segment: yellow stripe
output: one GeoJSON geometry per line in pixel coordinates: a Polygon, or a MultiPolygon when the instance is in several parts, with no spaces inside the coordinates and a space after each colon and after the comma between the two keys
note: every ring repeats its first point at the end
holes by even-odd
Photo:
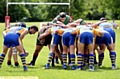
{"type": "Polygon", "coordinates": [[[52,36],[51,45],[53,44],[54,36],[52,36]]]}
{"type": "Polygon", "coordinates": [[[76,46],[76,37],[74,41],[74,46],[76,46]]]}
{"type": "Polygon", "coordinates": [[[18,31],[20,32],[18,33],[22,34],[22,32],[26,29],[24,28],[18,31]]]}
{"type": "Polygon", "coordinates": [[[5,33],[9,32],[10,29],[8,29],[4,31],[7,32],[5,33]]]}

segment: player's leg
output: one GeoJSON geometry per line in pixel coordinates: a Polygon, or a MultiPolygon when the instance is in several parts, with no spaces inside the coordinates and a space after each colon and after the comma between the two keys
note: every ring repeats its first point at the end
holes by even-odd
{"type": "Polygon", "coordinates": [[[115,65],[116,59],[116,53],[113,49],[113,45],[109,44],[111,45],[107,46],[108,49],[110,53],[110,56],[112,65],[112,69],[116,69],[116,63],[115,65]]]}
{"type": "Polygon", "coordinates": [[[106,48],[106,45],[104,44],[102,44],[98,47],[100,47],[100,50],[98,54],[100,55],[98,57],[99,61],[98,66],[101,66],[104,58],[104,52],[106,48]]]}
{"type": "Polygon", "coordinates": [[[72,70],[75,70],[76,69],[75,62],[75,55],[74,51],[75,47],[74,45],[70,45],[70,57],[72,70]]]}
{"type": "Polygon", "coordinates": [[[85,46],[84,51],[84,63],[83,67],[86,67],[89,63],[89,53],[88,46],[85,46]]]}
{"type": "Polygon", "coordinates": [[[77,60],[78,68],[80,71],[83,67],[84,61],[84,46],[86,46],[82,43],[78,42],[78,49],[77,60]]]}
{"type": "Polygon", "coordinates": [[[3,47],[3,51],[1,55],[0,53],[0,68],[4,60],[6,54],[8,50],[8,47],[4,45],[3,47]]]}
{"type": "Polygon", "coordinates": [[[59,48],[58,50],[58,46],[56,49],[55,56],[56,63],[60,63],[58,61],[58,57],[60,60],[62,65],[62,58],[59,48]]]}
{"type": "Polygon", "coordinates": [[[54,34],[53,38],[52,39],[50,48],[50,52],[48,56],[48,60],[46,66],[45,64],[45,69],[48,69],[50,66],[50,64],[55,54],[56,48],[61,40],[61,36],[57,35],[59,34],[54,34]]]}
{"type": "Polygon", "coordinates": [[[115,64],[116,56],[115,48],[116,36],[115,31],[111,28],[104,28],[104,30],[108,31],[111,36],[112,40],[112,45],[109,46],[108,49],[110,53],[110,56],[112,64],[112,68],[115,69],[116,68],[115,64]],[[112,46],[112,50],[111,48],[112,46]]]}
{"type": "Polygon", "coordinates": [[[59,63],[58,58],[60,59],[62,65],[62,55],[61,57],[63,49],[62,46],[62,42],[60,40],[58,47],[56,49],[56,53],[57,53],[59,54],[55,55],[55,58],[54,58],[57,65],[59,63]]]}
{"type": "Polygon", "coordinates": [[[10,47],[10,49],[8,53],[8,59],[7,64],[10,65],[11,65],[11,59],[13,55],[13,57],[15,66],[19,66],[17,55],[17,49],[14,47],[10,47]]]}
{"type": "Polygon", "coordinates": [[[94,36],[93,33],[89,32],[85,32],[86,34],[86,45],[88,46],[89,56],[89,69],[90,71],[94,71],[94,52],[93,49],[94,51],[94,46],[93,42],[94,38],[93,40],[94,36]]]}
{"type": "Polygon", "coordinates": [[[116,53],[114,49],[112,48],[114,48],[113,45],[113,39],[111,37],[111,40],[109,35],[107,35],[106,38],[106,43],[105,44],[107,45],[107,49],[108,49],[110,53],[110,57],[112,65],[112,69],[116,69],[116,62],[115,64],[116,60],[116,53]]]}
{"type": "Polygon", "coordinates": [[[19,51],[19,55],[20,55],[23,66],[24,71],[27,71],[26,61],[25,56],[24,50],[22,49],[24,49],[22,45],[21,41],[19,37],[21,37],[17,34],[12,34],[14,35],[12,39],[10,40],[12,40],[11,45],[13,47],[17,47],[15,48],[19,51]]]}
{"type": "Polygon", "coordinates": [[[69,44],[70,56],[71,64],[72,70],[75,70],[76,69],[75,62],[75,48],[76,38],[75,40],[76,36],[76,35],[69,34],[69,44]]]}
{"type": "Polygon", "coordinates": [[[96,52],[94,52],[94,64],[98,64],[96,56],[96,52]]]}
{"type": "Polygon", "coordinates": [[[100,58],[98,59],[98,66],[101,66],[102,65],[102,62],[104,58],[104,50],[105,50],[105,45],[103,43],[104,42],[104,34],[103,37],[96,36],[96,40],[95,41],[94,51],[95,51],[95,48],[97,50],[98,54],[99,55],[98,58],[100,58]],[[98,47],[99,46],[99,48],[98,47]],[[100,48],[100,49],[99,49],[100,48]]]}
{"type": "Polygon", "coordinates": [[[50,52],[48,56],[48,60],[46,66],[45,64],[45,69],[48,69],[50,67],[50,63],[51,63],[54,56],[55,52],[56,45],[54,44],[53,43],[50,47],[50,52]]]}
{"type": "MultiPolygon", "coordinates": [[[[46,42],[46,39],[44,37],[45,41],[44,42],[40,41],[41,40],[36,39],[36,46],[33,54],[32,59],[30,63],[27,63],[27,65],[29,65],[34,66],[39,53],[42,49],[46,42]]],[[[38,37],[37,38],[41,35],[38,33],[38,37]]],[[[43,29],[42,29],[43,31],[45,30],[43,29]]],[[[49,40],[49,39],[48,38],[48,40],[49,40]]],[[[46,45],[47,45],[47,44],[46,43],[46,45]]]]}
{"type": "Polygon", "coordinates": [[[19,67],[18,58],[17,54],[15,53],[13,53],[14,65],[17,67],[19,67]]]}
{"type": "Polygon", "coordinates": [[[4,60],[6,54],[8,50],[9,47],[10,49],[11,45],[11,42],[10,38],[11,40],[11,35],[6,35],[4,38],[4,42],[2,54],[0,54],[0,68],[4,60]]]}
{"type": "Polygon", "coordinates": [[[59,51],[58,46],[56,46],[55,51],[55,53],[52,60],[52,66],[55,66],[55,61],[58,65],[57,61],[58,63],[58,56],[61,60],[61,57],[59,56],[61,56],[59,51]]]}
{"type": "Polygon", "coordinates": [[[88,45],[89,55],[89,67],[90,71],[93,71],[94,69],[94,54],[93,50],[94,48],[94,44],[90,44],[88,45]]]}
{"type": "Polygon", "coordinates": [[[17,47],[16,45],[16,49],[19,51],[19,55],[20,55],[23,66],[24,71],[27,71],[26,61],[24,51],[22,45],[18,45],[17,47]]]}
{"type": "Polygon", "coordinates": [[[12,47],[12,51],[14,62],[15,66],[19,66],[17,53],[17,49],[14,47],[12,47]]]}
{"type": "Polygon", "coordinates": [[[8,58],[7,65],[9,66],[13,64],[11,64],[12,52],[12,47],[10,47],[8,54],[8,58]]]}
{"type": "Polygon", "coordinates": [[[35,52],[34,50],[33,56],[31,62],[26,65],[30,65],[34,66],[39,53],[42,49],[44,47],[41,45],[36,45],[35,52]]]}
{"type": "Polygon", "coordinates": [[[84,63],[84,50],[86,42],[86,34],[85,33],[81,33],[79,36],[78,41],[78,51],[77,60],[78,68],[80,71],[83,67],[84,63]]]}
{"type": "Polygon", "coordinates": [[[63,68],[66,69],[67,69],[67,57],[69,44],[69,34],[68,33],[64,33],[62,36],[63,49],[63,55],[62,53],[63,63],[63,68]]]}
{"type": "Polygon", "coordinates": [[[63,56],[62,54],[63,62],[63,68],[66,69],[67,69],[67,55],[68,49],[67,51],[68,47],[64,45],[63,46],[63,56]]]}

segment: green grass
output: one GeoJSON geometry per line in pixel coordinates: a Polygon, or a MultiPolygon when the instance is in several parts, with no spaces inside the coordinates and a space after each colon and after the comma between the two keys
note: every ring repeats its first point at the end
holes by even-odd
{"type": "MultiPolygon", "coordinates": [[[[24,72],[22,66],[20,59],[20,58],[19,56],[20,68],[16,68],[7,66],[7,55],[4,61],[1,69],[0,70],[0,76],[38,76],[39,78],[40,79],[120,79],[120,47],[119,49],[120,45],[120,41],[119,43],[120,35],[120,30],[115,30],[117,35],[116,38],[117,38],[116,40],[116,44],[117,60],[116,59],[117,66],[118,69],[117,70],[113,70],[111,69],[111,65],[109,56],[109,52],[106,50],[105,54],[105,58],[103,62],[103,67],[99,69],[97,69],[93,72],[89,72],[88,70],[76,71],[78,70],[63,70],[61,65],[57,65],[54,67],[49,68],[51,69],[45,70],[44,71],[43,66],[46,64],[49,51],[47,47],[44,47],[40,53],[39,54],[38,58],[36,62],[36,65],[33,67],[28,67],[28,72],[24,72]]],[[[33,35],[29,35],[25,36],[25,39],[23,41],[25,49],[29,51],[29,56],[26,58],[27,62],[31,62],[29,61],[33,58],[32,57],[35,47],[37,34],[33,35]]],[[[2,49],[3,39],[2,32],[4,28],[4,23],[0,23],[0,34],[1,32],[0,36],[1,40],[0,38],[0,49],[2,53],[2,49]]],[[[34,25],[35,24],[39,26],[39,23],[37,22],[33,23],[33,22],[29,23],[26,24],[30,25],[34,25]]],[[[120,25],[120,21],[116,21],[119,23],[120,25]]]]}

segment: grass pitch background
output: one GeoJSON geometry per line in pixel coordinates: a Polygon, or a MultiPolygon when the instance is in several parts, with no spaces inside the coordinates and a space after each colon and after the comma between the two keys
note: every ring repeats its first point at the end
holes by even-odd
{"type": "MultiPolygon", "coordinates": [[[[77,71],[79,70],[63,70],[62,66],[60,64],[55,66],[56,67],[51,67],[50,69],[46,70],[43,69],[43,66],[46,64],[49,51],[47,47],[44,47],[41,52],[40,52],[36,62],[36,65],[33,67],[28,67],[28,71],[26,72],[24,72],[22,66],[21,62],[20,57],[18,57],[19,59],[20,66],[19,68],[11,67],[7,66],[7,54],[0,70],[0,76],[14,76],[12,77],[17,76],[38,76],[39,79],[120,79],[120,30],[115,30],[116,34],[116,47],[117,57],[116,61],[117,67],[119,69],[115,70],[112,70],[111,68],[111,64],[109,56],[109,53],[106,49],[105,53],[105,57],[103,63],[103,67],[99,68],[101,69],[97,69],[93,72],[89,72],[88,70],[77,71]]],[[[32,58],[33,53],[35,49],[37,33],[34,35],[26,35],[23,41],[24,46],[27,51],[29,51],[29,55],[26,59],[27,62],[30,62],[32,58]]],[[[0,51],[2,54],[3,39],[2,32],[4,29],[5,24],[4,23],[0,23],[0,51]]],[[[31,23],[27,23],[27,25],[36,25],[38,26],[41,25],[37,22],[29,22],[31,23]]],[[[116,21],[119,25],[120,25],[120,21],[116,21]]],[[[14,62],[11,63],[14,65],[14,62]]]]}

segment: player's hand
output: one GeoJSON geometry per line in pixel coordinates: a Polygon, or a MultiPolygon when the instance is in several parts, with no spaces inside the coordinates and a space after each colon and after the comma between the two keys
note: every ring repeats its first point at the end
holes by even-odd
{"type": "Polygon", "coordinates": [[[29,53],[28,51],[25,51],[25,55],[26,57],[30,54],[29,53]]]}
{"type": "Polygon", "coordinates": [[[97,50],[99,55],[100,54],[103,52],[99,49],[97,50]]]}
{"type": "Polygon", "coordinates": [[[44,45],[45,41],[44,37],[43,39],[39,40],[41,45],[44,45]]]}

